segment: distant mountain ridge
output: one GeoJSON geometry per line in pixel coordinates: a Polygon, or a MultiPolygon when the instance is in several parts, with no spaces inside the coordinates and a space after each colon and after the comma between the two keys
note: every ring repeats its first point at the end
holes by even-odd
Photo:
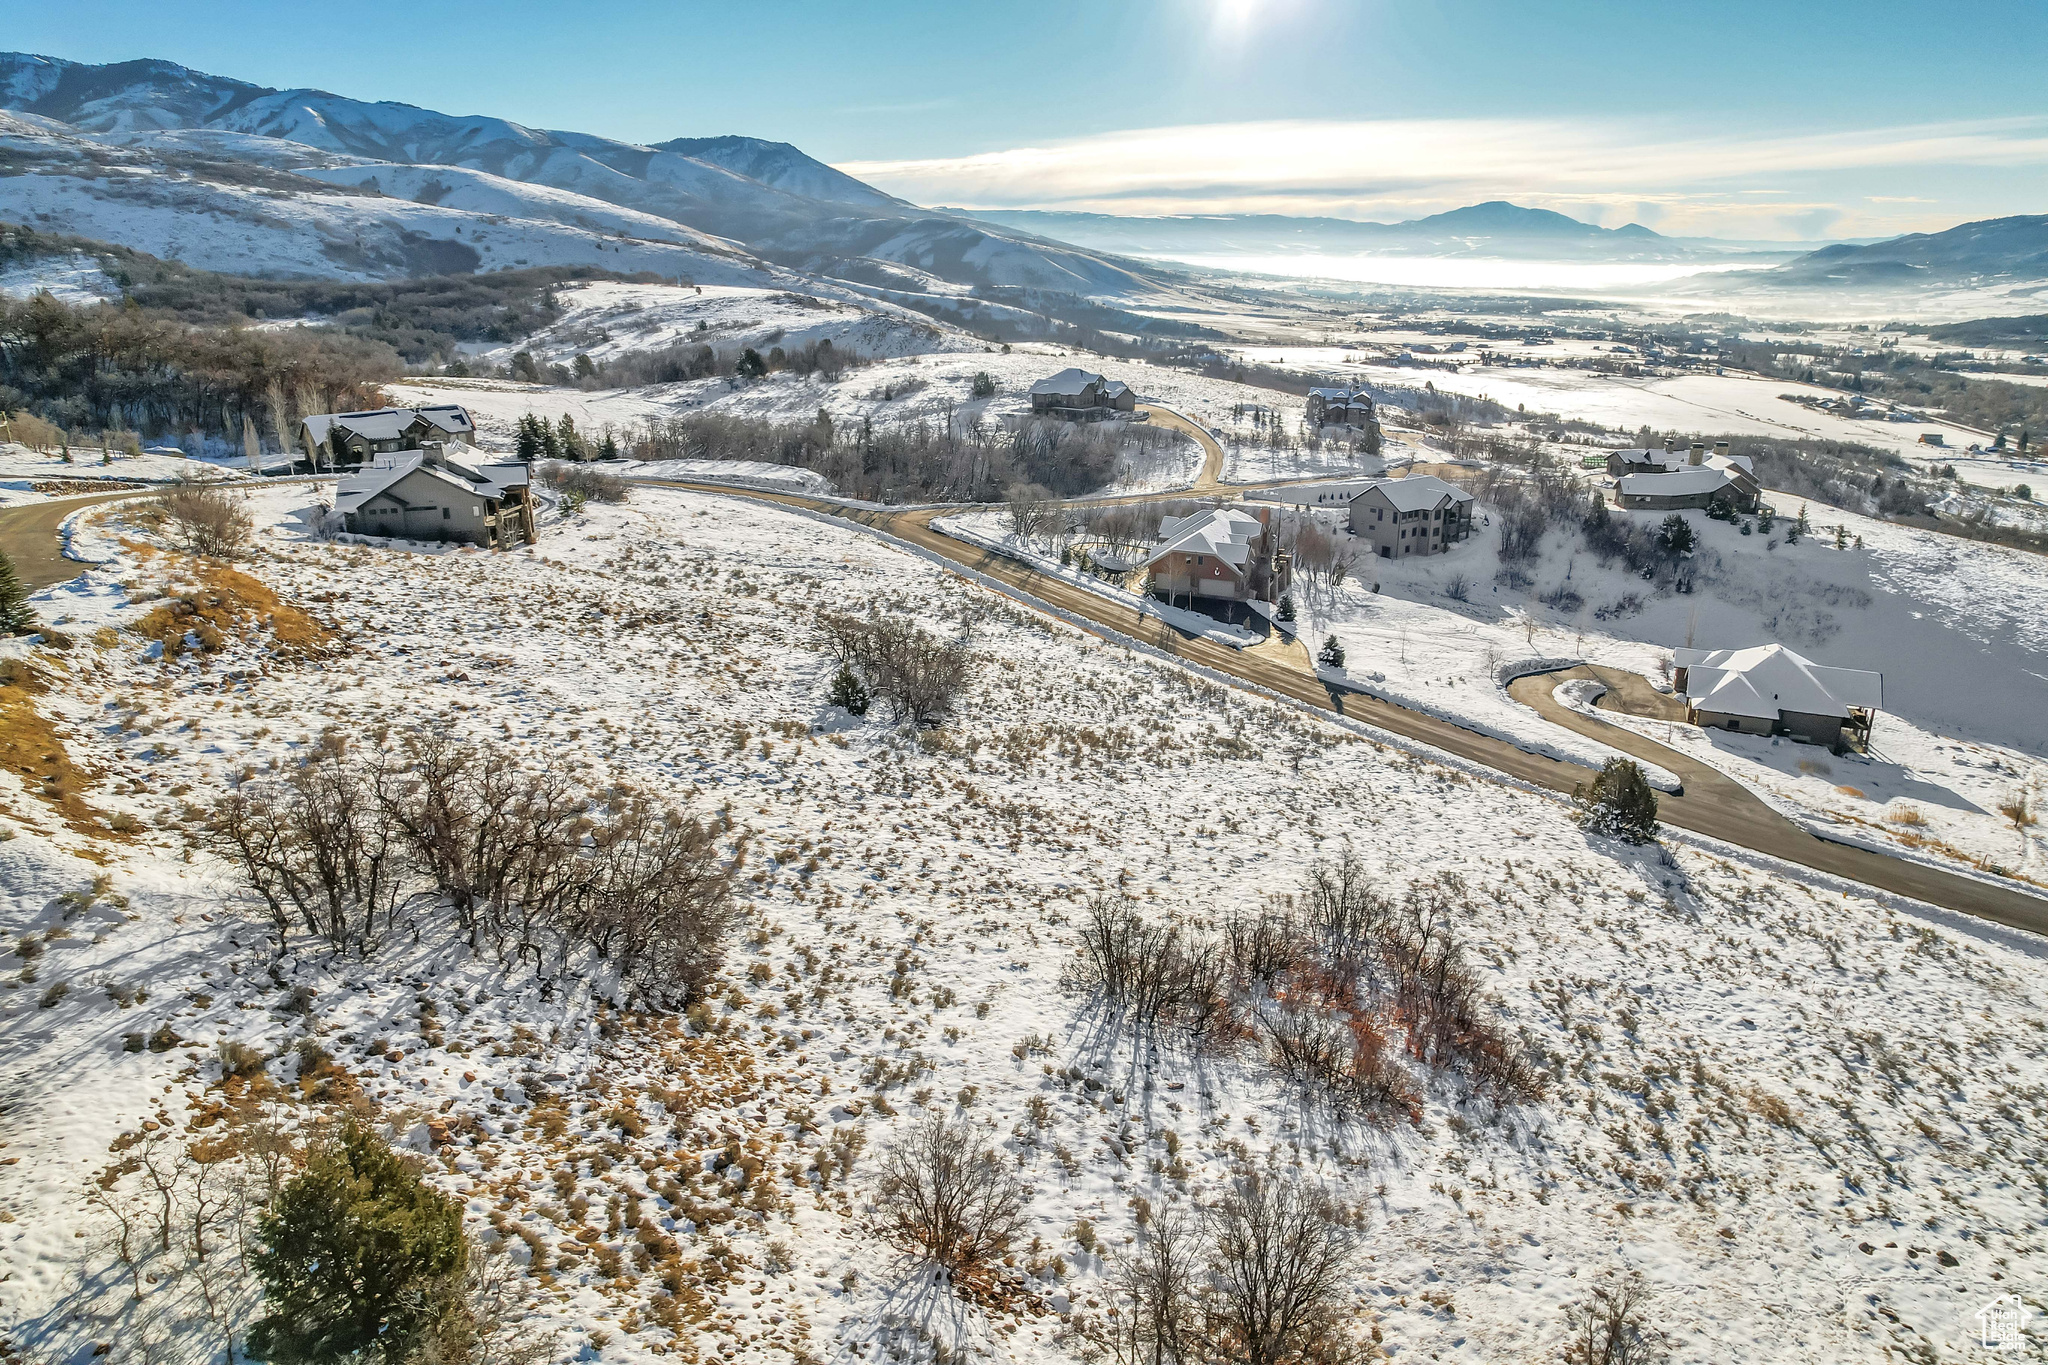
{"type": "Polygon", "coordinates": [[[1136,255],[1397,252],[1438,256],[1529,257],[1619,261],[1684,261],[1710,258],[1723,260],[1757,251],[1784,257],[1799,249],[1787,244],[1757,244],[1669,238],[1635,222],[1611,230],[1561,213],[1494,200],[1398,223],[1280,215],[1202,215],[1139,217],[1029,210],[953,210],[1002,226],[1103,250],[1136,255]]]}
{"type": "Polygon", "coordinates": [[[790,270],[962,319],[1000,315],[1022,324],[1045,308],[1102,321],[1094,303],[1178,298],[1182,282],[1149,267],[908,204],[781,143],[731,134],[645,145],[390,102],[366,102],[315,89],[278,90],[151,59],[97,66],[30,54],[0,53],[0,107],[17,115],[0,135],[0,214],[234,273],[330,273],[374,279],[435,269],[576,262],[695,275],[699,258],[724,279],[739,268],[761,279],[790,270]]]}
{"type": "Polygon", "coordinates": [[[1977,220],[1935,233],[1913,233],[1870,244],[1829,246],[1804,255],[1770,272],[1773,279],[1802,283],[1842,285],[1894,285],[1926,282],[1954,282],[1981,277],[2048,278],[2048,214],[1977,220]]]}

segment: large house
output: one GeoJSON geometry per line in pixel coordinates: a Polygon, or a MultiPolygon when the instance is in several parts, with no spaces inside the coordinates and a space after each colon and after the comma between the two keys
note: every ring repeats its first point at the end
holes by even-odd
{"type": "Polygon", "coordinates": [[[1366,540],[1380,558],[1395,558],[1442,553],[1471,534],[1475,499],[1472,494],[1435,476],[1419,475],[1405,478],[1370,481],[1350,503],[1349,522],[1352,533],[1366,540]]]}
{"type": "Polygon", "coordinates": [[[434,445],[427,448],[377,454],[367,464],[339,480],[335,505],[350,533],[426,541],[462,542],[499,550],[536,542],[537,534],[528,465],[524,462],[466,463],[451,457],[446,446],[434,445]]]}
{"type": "Polygon", "coordinates": [[[1032,414],[1072,421],[1092,421],[1134,411],[1137,398],[1128,385],[1078,368],[1071,367],[1030,386],[1032,414]]]}
{"type": "Polygon", "coordinates": [[[1720,503],[1735,511],[1753,512],[1759,504],[1760,491],[1751,457],[1729,455],[1727,442],[1721,442],[1709,456],[1703,443],[1694,443],[1682,464],[1675,452],[1663,452],[1668,463],[1656,464],[1632,459],[1653,452],[1619,451],[1610,456],[1609,469],[1639,470],[1622,474],[1616,481],[1616,499],[1621,507],[1638,510],[1704,509],[1720,503]]]}
{"type": "Polygon", "coordinates": [[[449,404],[414,408],[397,408],[307,416],[300,423],[299,440],[315,469],[343,469],[371,462],[376,456],[423,449],[430,444],[473,445],[475,426],[469,413],[459,405],[449,404]]]}
{"type": "Polygon", "coordinates": [[[1180,597],[1274,602],[1285,586],[1270,525],[1270,510],[1220,507],[1181,518],[1162,518],[1159,543],[1144,560],[1152,593],[1169,601],[1180,597]]]}
{"type": "Polygon", "coordinates": [[[1882,674],[1875,672],[1817,665],[1779,644],[1737,650],[1674,649],[1674,690],[1685,703],[1690,721],[1703,727],[1757,735],[1786,735],[1805,742],[1828,745],[1839,753],[1847,742],[1868,745],[1875,711],[1881,707],[1882,674]]]}
{"type": "Polygon", "coordinates": [[[1346,479],[1293,484],[1271,488],[1249,490],[1243,495],[1247,501],[1271,502],[1296,507],[1319,510],[1349,509],[1352,502],[1377,481],[1365,478],[1346,479]]]}
{"type": "Polygon", "coordinates": [[[1339,387],[1314,387],[1308,391],[1305,409],[1306,420],[1312,425],[1340,425],[1370,427],[1376,419],[1376,406],[1370,394],[1365,391],[1339,387]]]}

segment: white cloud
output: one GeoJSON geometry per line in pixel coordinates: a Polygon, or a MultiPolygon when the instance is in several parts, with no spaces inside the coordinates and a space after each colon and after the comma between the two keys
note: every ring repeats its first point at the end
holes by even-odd
{"type": "Polygon", "coordinates": [[[1411,216],[1482,199],[1507,198],[1620,221],[1654,204],[1664,211],[1662,230],[1700,231],[1710,221],[1784,224],[1790,214],[1837,204],[1756,203],[1757,182],[1794,182],[1798,199],[1815,198],[1814,187],[1798,183],[1832,173],[1939,167],[2048,167],[2048,118],[2007,119],[1769,136],[1721,132],[1700,135],[1618,113],[1613,120],[1421,119],[1351,122],[1283,121],[1130,130],[961,157],[850,162],[839,169],[917,202],[987,208],[1038,207],[1118,213],[1263,212],[1368,217],[1411,216]]]}

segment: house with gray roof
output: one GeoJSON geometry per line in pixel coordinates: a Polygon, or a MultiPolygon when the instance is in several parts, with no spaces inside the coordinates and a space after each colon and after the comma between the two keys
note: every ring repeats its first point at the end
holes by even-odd
{"type": "Polygon", "coordinates": [[[526,462],[466,463],[450,457],[445,446],[378,454],[338,482],[335,506],[349,532],[407,540],[466,543],[501,550],[535,542],[538,536],[526,462]]]}
{"type": "Polygon", "coordinates": [[[430,444],[473,445],[475,429],[471,415],[460,405],[447,404],[410,408],[395,408],[306,416],[299,425],[299,443],[316,470],[340,470],[371,462],[376,456],[423,449],[430,444]]]}
{"type": "Polygon", "coordinates": [[[1759,735],[1786,735],[1805,742],[1827,745],[1839,752],[1850,742],[1867,747],[1875,714],[1882,704],[1882,673],[1818,665],[1777,643],[1738,650],[1675,649],[1673,653],[1675,693],[1685,702],[1691,723],[1707,728],[1759,735]]]}
{"type": "Polygon", "coordinates": [[[1282,587],[1273,537],[1270,533],[1271,508],[1218,507],[1184,517],[1163,517],[1159,542],[1145,560],[1151,593],[1167,600],[1205,598],[1239,602],[1274,601],[1282,587]]]}
{"type": "Polygon", "coordinates": [[[1353,534],[1367,541],[1376,556],[1390,559],[1442,553],[1471,535],[1475,500],[1471,493],[1432,475],[1418,475],[1404,478],[1368,481],[1349,504],[1349,525],[1353,534]]]}
{"type": "Polygon", "coordinates": [[[1135,411],[1136,395],[1126,384],[1073,366],[1032,384],[1029,393],[1033,415],[1072,421],[1093,421],[1135,411]]]}

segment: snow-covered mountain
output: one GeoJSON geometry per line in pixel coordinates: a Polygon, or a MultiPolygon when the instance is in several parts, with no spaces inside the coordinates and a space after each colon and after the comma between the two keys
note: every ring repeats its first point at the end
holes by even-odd
{"type": "Polygon", "coordinates": [[[0,132],[0,154],[18,174],[0,178],[0,216],[126,244],[218,269],[383,275],[569,259],[708,279],[703,270],[754,269],[757,283],[775,266],[929,299],[935,308],[977,286],[1004,286],[1123,302],[1168,296],[1174,285],[1149,269],[894,199],[784,144],[738,136],[679,139],[651,146],[307,89],[275,90],[153,59],[98,66],[27,54],[0,54],[0,104],[20,117],[0,132]],[[201,214],[211,225],[197,230],[164,216],[201,214]],[[417,238],[450,244],[421,253],[417,238]],[[265,235],[279,239],[266,261],[265,235]]]}

